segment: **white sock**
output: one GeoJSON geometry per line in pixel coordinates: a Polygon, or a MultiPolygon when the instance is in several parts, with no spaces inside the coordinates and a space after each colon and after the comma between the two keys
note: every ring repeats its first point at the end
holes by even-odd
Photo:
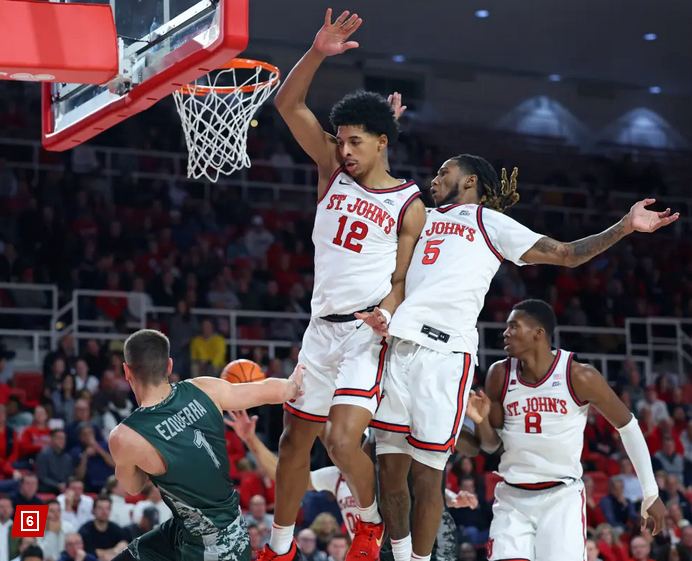
{"type": "Polygon", "coordinates": [[[411,536],[410,534],[402,539],[398,540],[391,539],[391,544],[393,556],[395,561],[410,561],[412,553],[412,545],[411,536]]]}
{"type": "Polygon", "coordinates": [[[431,559],[431,553],[426,556],[419,556],[412,552],[411,557],[411,561],[430,561],[431,559]]]}
{"type": "Polygon", "coordinates": [[[364,508],[357,506],[360,516],[361,520],[368,523],[378,524],[382,522],[382,519],[380,515],[378,510],[376,500],[373,504],[366,508],[364,508]]]}
{"type": "Polygon", "coordinates": [[[278,555],[283,555],[289,552],[294,535],[295,524],[286,527],[275,524],[272,524],[271,536],[269,542],[269,548],[278,555]]]}

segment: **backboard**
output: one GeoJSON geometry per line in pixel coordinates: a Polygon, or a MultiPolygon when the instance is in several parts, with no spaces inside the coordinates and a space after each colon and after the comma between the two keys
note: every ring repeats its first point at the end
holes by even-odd
{"type": "Polygon", "coordinates": [[[248,0],[88,0],[92,4],[110,4],[113,11],[118,39],[119,72],[115,79],[104,85],[44,83],[42,104],[43,146],[50,150],[61,151],[74,147],[135,114],[141,112],[186,84],[222,66],[245,49],[248,39],[248,0]]]}

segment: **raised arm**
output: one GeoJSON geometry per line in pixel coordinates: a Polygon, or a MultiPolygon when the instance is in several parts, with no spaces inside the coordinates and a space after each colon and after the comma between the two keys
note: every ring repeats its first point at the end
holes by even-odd
{"type": "Polygon", "coordinates": [[[388,325],[392,315],[403,301],[405,296],[405,286],[406,276],[416,244],[419,239],[426,220],[426,213],[424,205],[420,199],[416,199],[411,203],[404,216],[398,240],[396,266],[391,281],[392,287],[390,292],[373,312],[357,313],[356,317],[365,321],[379,335],[388,336],[388,325]]]}
{"type": "Polygon", "coordinates": [[[206,393],[216,404],[222,412],[249,409],[266,404],[281,404],[302,395],[301,389],[304,369],[303,365],[298,365],[292,375],[287,379],[269,378],[261,382],[255,382],[239,384],[232,384],[222,379],[210,377],[199,377],[191,380],[190,382],[206,393]]]}
{"type": "Polygon", "coordinates": [[[522,256],[522,261],[532,264],[546,264],[575,267],[587,262],[597,255],[605,251],[624,237],[635,231],[647,233],[651,233],[662,227],[670,224],[679,218],[679,213],[671,214],[670,207],[663,212],[650,211],[645,208],[654,203],[656,199],[645,199],[634,204],[628,214],[617,223],[601,233],[571,242],[560,242],[547,237],[542,238],[522,256]]]}
{"type": "Polygon", "coordinates": [[[654,520],[654,536],[663,529],[666,509],[658,495],[658,486],[655,479],[650,456],[646,442],[636,419],[628,408],[618,397],[600,373],[590,365],[573,362],[568,372],[576,398],[580,403],[589,403],[601,412],[604,416],[618,431],[626,452],[632,462],[642,488],[644,498],[641,505],[642,527],[646,526],[646,520],[650,515],[654,520]]]}
{"type": "Polygon", "coordinates": [[[337,144],[335,138],[324,131],[315,116],[308,108],[305,102],[309,87],[317,70],[326,57],[340,54],[350,49],[358,47],[358,43],[346,40],[358,29],[362,22],[355,13],[349,18],[349,12],[344,12],[332,25],[331,21],[332,9],[327,9],[324,24],[316,36],[312,47],[296,65],[284,81],[275,98],[275,106],[291,130],[294,136],[303,149],[317,163],[320,173],[320,187],[323,192],[327,187],[326,182],[339,165],[337,144]]]}

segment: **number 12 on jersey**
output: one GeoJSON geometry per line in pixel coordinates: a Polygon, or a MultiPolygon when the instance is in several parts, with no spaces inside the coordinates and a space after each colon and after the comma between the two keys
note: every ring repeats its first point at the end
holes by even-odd
{"type": "Polygon", "coordinates": [[[367,236],[368,230],[368,225],[360,221],[351,221],[349,232],[345,235],[345,241],[343,238],[348,220],[348,216],[341,216],[338,221],[339,223],[339,227],[333,241],[335,245],[341,246],[348,250],[360,253],[362,249],[362,244],[357,242],[362,241],[367,236]]]}

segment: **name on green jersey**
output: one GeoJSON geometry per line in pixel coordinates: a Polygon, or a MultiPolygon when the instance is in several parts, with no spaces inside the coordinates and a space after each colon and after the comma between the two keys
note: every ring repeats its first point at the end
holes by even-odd
{"type": "Polygon", "coordinates": [[[207,411],[196,399],[186,405],[180,411],[164,420],[154,427],[165,440],[170,440],[178,434],[183,432],[186,426],[190,426],[202,417],[207,414],[207,411]]]}

